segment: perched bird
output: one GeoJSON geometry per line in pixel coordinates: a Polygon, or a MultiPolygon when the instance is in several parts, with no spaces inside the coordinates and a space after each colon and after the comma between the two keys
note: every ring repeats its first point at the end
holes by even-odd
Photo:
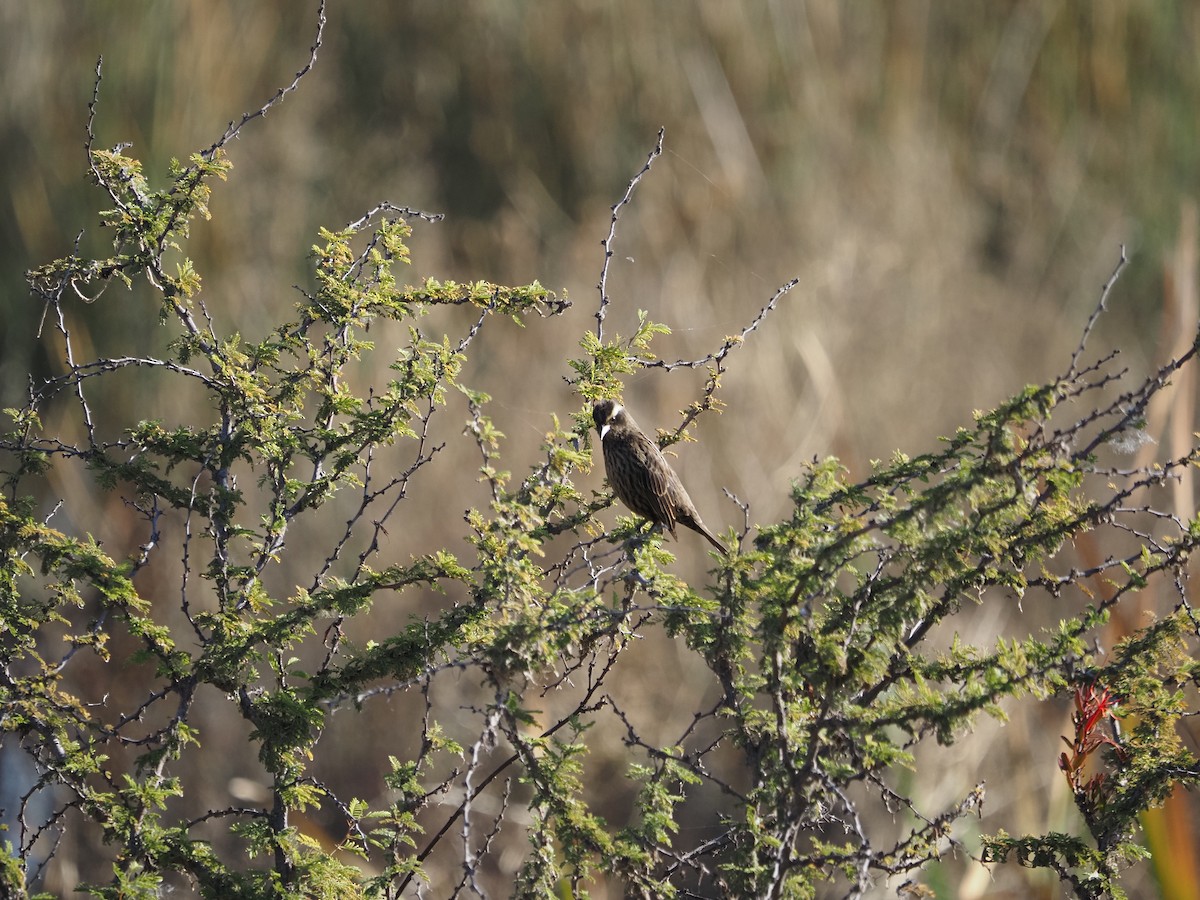
{"type": "Polygon", "coordinates": [[[675,525],[681,524],[699,533],[723,554],[728,554],[726,548],[704,524],[687,492],[655,442],[644,433],[622,405],[612,400],[600,400],[593,405],[593,419],[600,437],[608,480],[617,497],[634,513],[664,527],[676,539],[675,525]]]}

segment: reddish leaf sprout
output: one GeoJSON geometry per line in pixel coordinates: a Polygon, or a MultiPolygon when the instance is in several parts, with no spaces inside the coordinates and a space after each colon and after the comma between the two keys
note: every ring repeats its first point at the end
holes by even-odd
{"type": "Polygon", "coordinates": [[[1078,802],[1085,803],[1091,810],[1098,811],[1105,805],[1107,798],[1104,788],[1106,773],[1100,772],[1085,780],[1084,770],[1090,756],[1103,746],[1110,746],[1121,763],[1128,759],[1128,752],[1111,736],[1103,730],[1105,720],[1118,721],[1118,702],[1107,688],[1098,688],[1094,683],[1075,688],[1075,710],[1072,717],[1074,728],[1074,739],[1062,738],[1071,750],[1060,755],[1059,763],[1078,802]]]}

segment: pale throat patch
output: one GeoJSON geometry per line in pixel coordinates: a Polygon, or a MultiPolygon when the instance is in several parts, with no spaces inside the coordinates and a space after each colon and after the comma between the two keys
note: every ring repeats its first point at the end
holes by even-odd
{"type": "Polygon", "coordinates": [[[613,407],[605,423],[601,428],[600,433],[600,439],[603,440],[611,428],[611,424],[615,419],[623,410],[623,406],[618,403],[614,403],[613,407]]]}

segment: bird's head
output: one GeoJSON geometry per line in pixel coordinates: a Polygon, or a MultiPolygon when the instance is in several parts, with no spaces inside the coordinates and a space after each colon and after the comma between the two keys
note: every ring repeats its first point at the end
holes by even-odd
{"type": "Polygon", "coordinates": [[[593,419],[601,441],[612,428],[624,423],[627,418],[623,405],[611,399],[596,401],[593,407],[593,419]]]}

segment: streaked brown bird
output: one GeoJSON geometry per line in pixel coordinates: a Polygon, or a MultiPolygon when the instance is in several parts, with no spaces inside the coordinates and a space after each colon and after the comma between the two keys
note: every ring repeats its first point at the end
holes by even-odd
{"type": "Polygon", "coordinates": [[[622,405],[612,400],[600,400],[593,405],[593,419],[600,437],[608,482],[617,496],[632,512],[664,528],[677,540],[675,528],[677,523],[698,532],[723,554],[729,553],[725,547],[703,523],[691,499],[656,443],[645,434],[622,405]]]}

